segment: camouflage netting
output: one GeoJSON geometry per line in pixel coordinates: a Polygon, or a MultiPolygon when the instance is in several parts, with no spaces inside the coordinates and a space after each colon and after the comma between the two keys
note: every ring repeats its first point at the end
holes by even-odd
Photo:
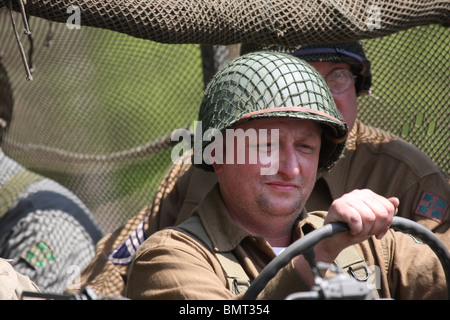
{"type": "Polygon", "coordinates": [[[358,39],[376,37],[413,27],[433,23],[449,23],[449,3],[445,0],[436,1],[426,0],[381,1],[371,0],[365,1],[343,0],[206,0],[199,1],[185,0],[157,0],[147,1],[125,0],[116,1],[104,0],[83,0],[79,1],[67,0],[0,0],[0,5],[12,2],[15,8],[19,8],[19,3],[24,2],[27,13],[60,22],[66,22],[71,12],[68,8],[73,5],[79,7],[82,13],[82,24],[116,31],[137,37],[165,43],[188,43],[229,44],[250,42],[263,44],[272,43],[291,45],[302,43],[315,43],[343,41],[349,38],[358,39]],[[370,24],[375,23],[378,18],[381,28],[371,28],[370,24]]]}
{"type": "Polygon", "coordinates": [[[449,172],[449,101],[449,31],[445,26],[450,22],[448,1],[353,1],[331,0],[317,1],[211,1],[68,1],[64,0],[28,1],[24,7],[32,34],[31,38],[24,36],[18,0],[13,0],[14,16],[27,59],[33,69],[33,81],[28,81],[8,11],[4,6],[8,1],[0,0],[0,61],[7,69],[14,93],[15,105],[12,124],[3,144],[6,153],[27,167],[51,177],[73,190],[88,206],[99,220],[105,232],[110,232],[151,202],[160,181],[171,164],[171,132],[179,128],[189,128],[197,116],[205,84],[221,64],[234,54],[235,46],[224,46],[248,41],[253,43],[294,45],[357,39],[363,39],[373,70],[372,96],[360,97],[360,118],[366,122],[388,130],[411,142],[428,154],[444,171],[449,172]],[[76,29],[75,11],[68,11],[70,5],[79,5],[81,29],[76,29]]]}

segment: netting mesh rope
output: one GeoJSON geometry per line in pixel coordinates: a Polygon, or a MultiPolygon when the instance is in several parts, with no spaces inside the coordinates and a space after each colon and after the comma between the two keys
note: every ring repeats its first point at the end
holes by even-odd
{"type": "MultiPolygon", "coordinates": [[[[26,81],[23,66],[7,20],[2,20],[1,34],[2,63],[6,66],[14,92],[15,102],[12,122],[3,144],[4,151],[26,167],[55,179],[75,192],[95,214],[105,231],[110,231],[151,201],[154,189],[170,166],[171,131],[189,126],[196,115],[203,91],[202,51],[199,45],[169,45],[146,41],[100,29],[86,28],[79,30],[69,30],[64,24],[55,24],[41,19],[31,18],[35,51],[33,55],[33,81],[26,81]]],[[[27,53],[31,43],[24,41],[24,47],[27,53]]]]}
{"type": "Polygon", "coordinates": [[[27,13],[60,22],[66,22],[69,16],[67,9],[73,5],[79,7],[82,14],[83,25],[97,27],[116,31],[137,37],[164,43],[197,43],[212,44],[259,43],[263,44],[274,43],[289,45],[304,43],[322,43],[343,41],[350,38],[357,39],[377,37],[416,26],[434,23],[440,24],[449,23],[449,3],[445,0],[405,0],[401,1],[379,0],[356,1],[352,0],[304,0],[300,1],[284,0],[208,0],[197,1],[187,0],[157,0],[147,1],[125,0],[113,1],[107,0],[0,0],[0,6],[11,1],[15,8],[23,1],[27,13]],[[367,28],[374,18],[379,19],[380,28],[367,28]]]}
{"type": "MultiPolygon", "coordinates": [[[[364,42],[373,73],[372,96],[360,97],[360,120],[381,127],[409,141],[427,153],[444,171],[449,172],[449,46],[449,3],[445,1],[399,1],[394,3],[381,1],[206,1],[27,1],[25,8],[33,37],[20,36],[28,60],[32,48],[33,81],[27,81],[22,60],[4,1],[0,0],[0,61],[7,70],[14,93],[15,104],[12,124],[2,145],[6,153],[28,168],[57,180],[75,192],[93,212],[106,232],[112,231],[150,203],[162,178],[171,165],[171,133],[180,128],[189,128],[196,118],[206,82],[226,60],[236,55],[236,46],[224,46],[247,41],[254,43],[294,45],[367,38],[364,42]],[[71,15],[66,9],[71,5],[78,5],[81,11],[81,29],[72,28],[66,23],[71,15]],[[377,5],[380,15],[375,28],[368,28],[368,20],[375,12],[368,10],[368,5],[377,5]]],[[[23,29],[18,1],[13,0],[14,14],[19,30],[23,29]]]]}

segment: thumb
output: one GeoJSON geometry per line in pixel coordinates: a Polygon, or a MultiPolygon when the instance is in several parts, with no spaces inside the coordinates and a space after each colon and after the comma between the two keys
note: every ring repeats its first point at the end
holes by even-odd
{"type": "Polygon", "coordinates": [[[394,214],[397,214],[398,210],[398,207],[400,203],[399,199],[396,197],[391,197],[387,199],[392,203],[393,207],[394,205],[395,210],[394,214]]]}

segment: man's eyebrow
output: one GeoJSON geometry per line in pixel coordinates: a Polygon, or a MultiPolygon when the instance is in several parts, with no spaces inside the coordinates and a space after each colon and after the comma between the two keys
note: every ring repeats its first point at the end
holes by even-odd
{"type": "Polygon", "coordinates": [[[298,137],[296,138],[303,140],[315,140],[320,141],[321,139],[321,131],[318,135],[312,132],[313,131],[309,131],[305,133],[303,133],[298,137]]]}
{"type": "MultiPolygon", "coordinates": [[[[319,131],[320,132],[316,132],[311,130],[307,130],[300,132],[295,135],[295,138],[301,140],[316,140],[320,141],[322,137],[322,133],[323,131],[321,127],[319,131]]],[[[263,142],[265,139],[270,140],[271,138],[271,136],[268,132],[267,138],[262,136],[262,140],[260,135],[258,138],[259,141],[261,139],[263,142]]],[[[282,136],[281,131],[279,134],[279,138],[282,136]]]]}

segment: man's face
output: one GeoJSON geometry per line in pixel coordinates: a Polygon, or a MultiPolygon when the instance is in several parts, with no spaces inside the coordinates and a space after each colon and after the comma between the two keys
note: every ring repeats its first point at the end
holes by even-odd
{"type": "MultiPolygon", "coordinates": [[[[333,97],[336,104],[337,108],[340,112],[349,128],[350,131],[353,126],[357,116],[357,97],[355,87],[353,84],[349,89],[341,93],[333,93],[333,97]]],[[[309,62],[323,77],[325,77],[335,70],[340,69],[351,71],[350,65],[344,63],[324,62],[309,62]]]]}
{"type": "MultiPolygon", "coordinates": [[[[233,129],[254,130],[258,133],[267,130],[267,140],[263,134],[256,144],[250,140],[245,142],[246,155],[249,148],[259,150],[256,163],[250,164],[247,157],[245,164],[228,163],[212,165],[219,176],[221,194],[232,216],[238,219],[245,217],[245,219],[249,218],[278,217],[295,218],[303,207],[313,188],[316,179],[321,141],[321,127],[314,121],[284,118],[268,118],[249,121],[235,126],[233,129]],[[276,172],[270,175],[261,174],[261,168],[268,167],[266,153],[274,152],[278,148],[278,157],[269,157],[278,163],[270,165],[277,168],[276,172]],[[271,134],[273,129],[278,129],[278,139],[274,139],[275,134],[271,134]]],[[[238,146],[235,142],[233,150],[226,146],[225,153],[234,152],[236,155],[238,146]]]]}

